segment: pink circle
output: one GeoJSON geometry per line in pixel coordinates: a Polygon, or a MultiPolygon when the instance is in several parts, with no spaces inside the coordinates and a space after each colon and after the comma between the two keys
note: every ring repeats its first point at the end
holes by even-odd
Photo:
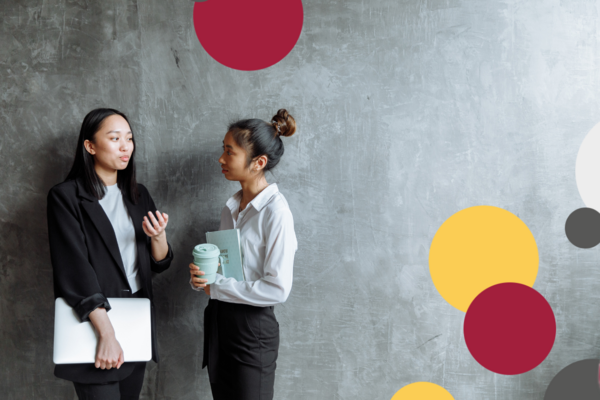
{"type": "Polygon", "coordinates": [[[470,305],[465,316],[464,327],[465,340],[470,353],[482,366],[495,373],[513,375],[526,372],[536,367],[547,357],[554,343],[556,332],[556,323],[552,309],[544,297],[531,287],[517,283],[502,283],[490,287],[479,294],[470,305]]]}
{"type": "Polygon", "coordinates": [[[194,24],[197,36],[201,44],[208,54],[221,64],[234,69],[248,71],[264,69],[273,65],[282,60],[293,49],[301,33],[303,22],[303,9],[301,0],[208,0],[195,3],[193,15],[194,24]]]}

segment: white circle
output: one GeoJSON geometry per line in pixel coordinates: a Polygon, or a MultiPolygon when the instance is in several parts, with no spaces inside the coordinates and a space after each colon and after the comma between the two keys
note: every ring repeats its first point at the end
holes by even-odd
{"type": "Polygon", "coordinates": [[[600,123],[598,123],[588,133],[581,144],[578,153],[576,163],[576,181],[579,193],[583,201],[587,207],[592,208],[600,212],[600,123]]]}

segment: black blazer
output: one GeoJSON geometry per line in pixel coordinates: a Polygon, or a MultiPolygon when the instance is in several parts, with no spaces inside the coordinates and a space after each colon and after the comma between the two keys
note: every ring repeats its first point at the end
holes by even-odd
{"type": "MultiPolygon", "coordinates": [[[[124,268],[114,231],[110,221],[96,198],[86,190],[83,179],[68,180],[55,186],[48,193],[47,204],[48,232],[53,273],[55,298],[63,297],[74,310],[82,321],[89,321],[89,314],[98,307],[110,308],[108,297],[131,297],[131,291],[124,268]]],[[[173,258],[173,252],[169,243],[167,256],[162,261],[155,261],[152,256],[150,239],[144,232],[142,226],[143,217],[150,211],[155,212],[157,208],[144,185],[138,184],[139,196],[137,204],[133,204],[128,196],[123,195],[125,204],[134,226],[137,245],[137,259],[138,271],[142,284],[143,296],[153,300],[151,272],[160,273],[168,268],[173,258]]],[[[55,375],[60,378],[82,383],[101,383],[121,380],[130,374],[133,368],[133,363],[125,363],[118,369],[104,370],[95,368],[94,364],[61,364],[55,366],[55,375]]],[[[152,303],[152,329],[153,359],[157,361],[154,307],[152,303]]]]}

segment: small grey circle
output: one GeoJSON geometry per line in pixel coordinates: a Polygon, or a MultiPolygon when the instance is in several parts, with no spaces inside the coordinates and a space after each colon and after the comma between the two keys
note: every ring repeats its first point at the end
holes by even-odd
{"type": "Polygon", "coordinates": [[[566,235],[569,241],[574,245],[581,248],[591,248],[600,243],[600,213],[594,209],[590,208],[581,208],[572,212],[567,219],[565,226],[566,235]]]}
{"type": "Polygon", "coordinates": [[[544,396],[544,400],[596,400],[600,399],[599,369],[600,359],[588,359],[575,362],[562,369],[552,380],[549,385],[544,396]]]}

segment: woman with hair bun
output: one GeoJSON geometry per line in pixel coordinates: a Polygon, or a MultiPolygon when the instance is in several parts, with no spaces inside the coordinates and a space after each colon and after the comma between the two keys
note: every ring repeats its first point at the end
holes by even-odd
{"type": "Polygon", "coordinates": [[[214,400],[273,400],[275,372],[279,345],[279,326],[274,313],[274,306],[286,301],[291,289],[294,256],[297,248],[293,217],[286,200],[275,183],[268,184],[264,173],[276,167],[285,150],[281,138],[293,135],[296,130],[295,119],[284,109],[280,109],[270,122],[257,119],[246,119],[230,124],[223,142],[223,153],[219,159],[225,179],[241,182],[241,189],[228,200],[221,214],[220,230],[239,229],[244,257],[243,268],[246,281],[239,282],[232,278],[226,278],[218,274],[215,283],[207,286],[206,279],[195,277],[204,273],[195,265],[190,263],[191,285],[196,290],[202,290],[211,297],[204,313],[204,347],[203,368],[207,366],[214,400]]]}

